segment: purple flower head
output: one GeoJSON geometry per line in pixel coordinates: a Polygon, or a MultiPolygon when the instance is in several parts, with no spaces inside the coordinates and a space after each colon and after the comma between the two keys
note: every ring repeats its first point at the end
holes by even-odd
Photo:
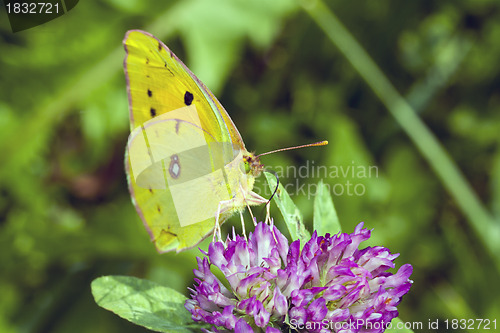
{"type": "Polygon", "coordinates": [[[408,279],[412,272],[412,266],[408,264],[401,266],[395,275],[386,270],[395,267],[393,261],[398,255],[383,247],[369,247],[359,250],[359,244],[370,237],[370,231],[360,223],[352,234],[340,233],[336,235],[317,236],[316,231],[301,251],[298,239],[290,244],[274,225],[259,223],[247,239],[235,234],[224,242],[212,242],[203,259],[198,258],[198,269],[194,270],[196,286],[191,291],[191,299],[187,300],[185,306],[191,312],[193,320],[212,324],[212,332],[258,332],[275,333],[292,329],[301,332],[383,332],[392,319],[398,316],[397,305],[401,302],[401,297],[409,291],[412,281],[408,279]],[[225,280],[221,281],[209,270],[212,264],[223,273],[225,280]]]}

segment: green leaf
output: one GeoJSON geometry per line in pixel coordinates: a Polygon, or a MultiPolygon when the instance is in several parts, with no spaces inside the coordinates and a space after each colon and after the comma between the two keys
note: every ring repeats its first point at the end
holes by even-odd
{"type": "Polygon", "coordinates": [[[317,191],[315,196],[314,205],[314,219],[313,217],[314,229],[317,231],[318,235],[324,235],[329,232],[332,235],[341,232],[341,226],[328,188],[321,179],[318,184],[317,191]]]}
{"type": "Polygon", "coordinates": [[[172,289],[157,284],[149,281],[133,277],[123,276],[104,276],[94,280],[91,285],[92,293],[95,300],[98,305],[136,324],[158,332],[193,332],[186,327],[193,324],[190,313],[184,308],[185,296],[172,289]]]}
{"type": "Polygon", "coordinates": [[[217,95],[227,78],[239,63],[244,45],[244,41],[250,40],[262,48],[268,48],[280,30],[284,20],[290,13],[298,7],[296,1],[282,0],[269,1],[265,0],[257,0],[240,2],[232,0],[219,0],[215,6],[212,1],[196,0],[194,1],[181,1],[178,6],[179,14],[179,31],[185,43],[188,57],[184,59],[194,73],[217,95]]]}
{"type": "MultiPolygon", "coordinates": [[[[282,214],[290,234],[292,240],[300,239],[302,245],[310,239],[310,233],[306,229],[303,223],[303,219],[301,213],[292,200],[289,195],[280,183],[278,189],[274,196],[274,200],[282,214]]],[[[272,194],[276,188],[277,181],[275,175],[267,172],[264,173],[272,194]]]]}
{"type": "Polygon", "coordinates": [[[413,330],[407,328],[403,328],[405,327],[405,323],[400,319],[399,318],[395,318],[391,321],[391,325],[390,328],[386,329],[385,332],[394,333],[414,333],[413,330]]]}

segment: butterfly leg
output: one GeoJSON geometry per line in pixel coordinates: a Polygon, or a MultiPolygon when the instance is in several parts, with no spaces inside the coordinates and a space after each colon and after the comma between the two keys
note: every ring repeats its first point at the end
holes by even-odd
{"type": "Polygon", "coordinates": [[[255,227],[257,224],[257,219],[255,218],[249,205],[247,203],[247,207],[251,216],[252,221],[255,227]]]}
{"type": "Polygon", "coordinates": [[[248,209],[251,216],[252,221],[255,227],[257,224],[257,223],[256,219],[253,214],[249,204],[248,203],[247,199],[245,195],[245,192],[240,182],[240,190],[242,194],[246,205],[248,209]]]}
{"type": "Polygon", "coordinates": [[[267,202],[266,205],[266,216],[265,220],[266,224],[271,225],[273,221],[272,220],[270,216],[270,202],[267,202]]]}
{"type": "Polygon", "coordinates": [[[275,233],[274,222],[272,218],[269,219],[270,224],[269,225],[272,232],[273,237],[275,241],[278,244],[279,243],[275,233]]]}
{"type": "Polygon", "coordinates": [[[223,206],[224,201],[220,201],[222,202],[219,202],[218,207],[216,214],[214,229],[213,238],[212,242],[215,242],[216,240],[216,236],[217,234],[217,239],[218,241],[222,241],[221,229],[220,226],[219,221],[221,209],[222,204],[223,206]]]}
{"type": "Polygon", "coordinates": [[[235,209],[234,203],[234,199],[232,199],[228,200],[220,201],[218,205],[217,211],[215,215],[214,233],[213,237],[213,241],[215,241],[217,236],[218,241],[224,242],[222,238],[221,228],[220,226],[229,216],[228,217],[228,212],[233,212],[235,209]],[[222,213],[222,218],[221,216],[222,213]]]}
{"type": "Polygon", "coordinates": [[[245,240],[247,240],[248,241],[246,233],[244,220],[243,215],[243,213],[240,209],[240,215],[242,228],[242,232],[244,236],[245,240]]]}

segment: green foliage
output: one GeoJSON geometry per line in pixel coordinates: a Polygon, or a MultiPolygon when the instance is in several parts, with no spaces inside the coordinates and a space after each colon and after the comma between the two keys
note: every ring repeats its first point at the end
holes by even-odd
{"type": "Polygon", "coordinates": [[[313,220],[314,230],[316,230],[319,235],[325,235],[326,233],[335,234],[341,232],[341,227],[330,193],[329,189],[321,180],[318,184],[317,190],[314,201],[314,211],[313,220]]]}
{"type": "Polygon", "coordinates": [[[178,10],[183,15],[179,21],[179,30],[185,45],[191,70],[215,93],[219,92],[222,85],[226,80],[232,69],[238,64],[238,60],[241,56],[242,46],[245,39],[249,39],[255,45],[260,48],[266,48],[274,39],[280,28],[282,18],[298,6],[293,1],[281,0],[269,2],[265,0],[249,1],[219,0],[217,5],[206,1],[194,1],[180,2],[178,10]]]}
{"type": "MultiPolygon", "coordinates": [[[[311,237],[309,232],[306,229],[304,225],[302,215],[301,213],[281,184],[279,184],[276,193],[273,198],[282,215],[290,234],[292,240],[300,239],[302,245],[311,237]]],[[[265,172],[264,174],[269,185],[269,188],[273,193],[277,185],[277,178],[272,174],[265,172]]]]}
{"type": "MultiPolygon", "coordinates": [[[[190,313],[183,307],[186,297],[173,289],[165,287],[147,280],[124,276],[106,276],[95,279],[91,284],[94,300],[100,306],[136,324],[157,332],[192,332],[190,328],[200,330],[200,325],[192,321],[190,313]]],[[[320,180],[314,202],[314,226],[320,235],[324,234],[323,230],[333,233],[341,232],[341,227],[336,214],[332,199],[324,184],[320,180]]],[[[300,239],[302,246],[311,237],[304,225],[299,211],[284,188],[280,185],[274,199],[286,223],[293,240],[300,239]]],[[[395,318],[390,324],[394,325],[386,332],[403,333],[413,333],[411,329],[399,329],[403,324],[399,318],[395,318]]],[[[276,178],[270,173],[265,174],[271,190],[276,189],[276,178]]]]}
{"type": "MultiPolygon", "coordinates": [[[[311,236],[304,224],[303,218],[301,213],[281,183],[278,187],[276,191],[277,180],[276,175],[266,172],[265,175],[271,193],[276,192],[273,198],[282,215],[292,240],[300,239],[302,246],[311,236]]],[[[334,234],[341,232],[341,227],[330,193],[329,189],[321,180],[317,185],[314,195],[314,213],[313,218],[314,224],[314,228],[320,236],[327,233],[334,234]]]]}
{"type": "Polygon", "coordinates": [[[105,276],[94,280],[92,283],[92,293],[95,300],[98,305],[136,324],[158,332],[192,332],[187,327],[192,322],[191,315],[184,307],[186,297],[174,290],[146,280],[125,276],[105,276]]]}

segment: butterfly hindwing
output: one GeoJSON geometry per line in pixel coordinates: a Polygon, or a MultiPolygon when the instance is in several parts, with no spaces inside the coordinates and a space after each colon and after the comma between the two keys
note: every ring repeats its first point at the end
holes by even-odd
{"type": "Polygon", "coordinates": [[[132,133],[129,143],[127,166],[130,186],[136,206],[152,239],[161,251],[190,247],[206,237],[214,226],[213,212],[217,210],[219,202],[229,200],[233,194],[218,185],[223,179],[224,161],[212,158],[222,156],[222,152],[216,153],[217,147],[213,145],[197,145],[204,137],[205,132],[197,126],[189,122],[176,119],[167,119],[149,123],[132,133]],[[154,152],[156,162],[151,162],[150,152],[154,152]]]}

